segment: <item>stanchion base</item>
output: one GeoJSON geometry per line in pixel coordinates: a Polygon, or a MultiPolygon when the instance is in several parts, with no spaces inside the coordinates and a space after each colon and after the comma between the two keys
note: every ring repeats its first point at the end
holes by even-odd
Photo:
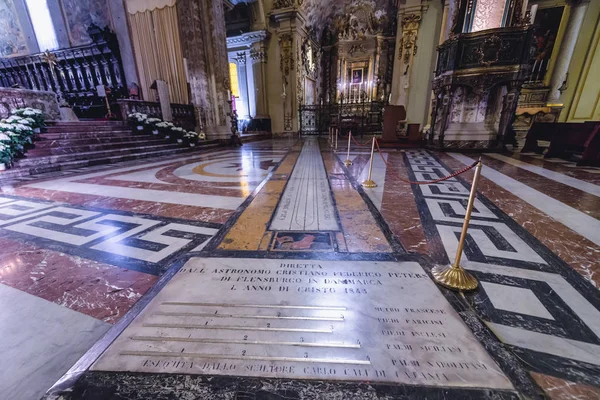
{"type": "Polygon", "coordinates": [[[347,166],[347,167],[352,165],[352,161],[348,159],[344,161],[344,165],[347,166]]]}
{"type": "Polygon", "coordinates": [[[443,265],[438,265],[431,271],[436,282],[443,286],[453,290],[466,291],[474,290],[478,287],[478,283],[477,279],[460,267],[447,266],[443,265]]]}
{"type": "Polygon", "coordinates": [[[377,184],[372,180],[367,180],[362,183],[362,185],[363,187],[368,188],[373,188],[377,187],[377,184]]]}

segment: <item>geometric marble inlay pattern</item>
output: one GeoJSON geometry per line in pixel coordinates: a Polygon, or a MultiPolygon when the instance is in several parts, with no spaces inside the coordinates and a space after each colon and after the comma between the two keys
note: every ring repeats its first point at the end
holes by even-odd
{"type": "Polygon", "coordinates": [[[124,268],[157,275],[161,272],[158,262],[165,266],[167,261],[186,251],[199,251],[221,226],[217,224],[192,221],[183,221],[153,216],[142,216],[129,213],[91,209],[85,209],[54,203],[21,200],[16,198],[0,197],[0,234],[12,238],[18,238],[67,253],[112,264],[124,268]]]}
{"type": "MultiPolygon", "coordinates": [[[[478,194],[470,223],[461,265],[472,272],[480,281],[482,289],[467,297],[487,325],[501,341],[511,346],[514,352],[528,365],[536,371],[579,382],[600,385],[600,296],[596,289],[522,227],[505,214],[488,199],[478,194]]],[[[444,182],[425,185],[412,185],[417,203],[425,205],[419,208],[424,229],[433,234],[432,240],[442,244],[446,258],[437,262],[447,263],[455,257],[471,184],[455,178],[444,182]]],[[[423,150],[409,150],[405,156],[411,180],[442,178],[451,172],[434,156],[423,150]]]]}

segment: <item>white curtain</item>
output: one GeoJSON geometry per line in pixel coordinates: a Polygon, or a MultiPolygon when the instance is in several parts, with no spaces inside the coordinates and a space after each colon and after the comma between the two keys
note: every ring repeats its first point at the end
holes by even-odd
{"type": "Polygon", "coordinates": [[[176,0],[126,0],[127,9],[128,13],[133,14],[140,12],[150,11],[158,8],[159,9],[166,7],[170,7],[175,6],[176,0]]]}

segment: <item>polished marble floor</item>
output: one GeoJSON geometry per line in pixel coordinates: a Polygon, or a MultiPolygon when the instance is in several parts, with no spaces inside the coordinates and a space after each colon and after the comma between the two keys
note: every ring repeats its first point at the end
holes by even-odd
{"type": "Polygon", "coordinates": [[[439,153],[425,150],[383,150],[373,161],[374,190],[359,185],[368,176],[369,148],[353,146],[350,153],[351,166],[344,166],[346,154],[331,151],[325,139],[277,140],[245,144],[241,149],[216,149],[172,158],[110,166],[86,167],[84,170],[47,174],[0,187],[0,335],[6,340],[5,364],[20,368],[5,369],[0,379],[0,398],[38,398],[57,380],[53,393],[71,393],[62,398],[102,398],[102,393],[138,388],[122,398],[150,398],[182,385],[177,379],[189,373],[198,378],[194,391],[215,392],[220,382],[236,395],[257,389],[249,378],[272,378],[270,389],[284,398],[305,398],[298,394],[365,390],[365,382],[374,382],[361,398],[516,398],[517,395],[552,399],[600,399],[600,168],[578,168],[567,161],[547,160],[534,154],[483,154],[484,166],[462,264],[480,280],[480,289],[474,293],[458,294],[435,286],[428,275],[435,264],[446,264],[454,257],[473,173],[471,171],[440,183],[418,185],[405,182],[437,179],[473,163],[473,154],[439,153]],[[365,349],[387,341],[373,339],[378,332],[397,332],[388,349],[392,365],[378,347],[365,359],[364,351],[348,350],[349,354],[362,357],[358,365],[371,362],[373,370],[338,367],[358,362],[330,342],[349,344],[353,335],[339,334],[324,345],[318,336],[328,323],[317,323],[315,327],[298,326],[297,319],[331,318],[322,312],[289,313],[289,307],[345,307],[344,322],[350,326],[382,324],[382,329],[360,334],[376,344],[363,344],[365,349]],[[410,319],[410,322],[441,325],[426,330],[397,328],[395,320],[366,308],[375,300],[390,310],[399,307],[444,310],[445,319],[410,319]],[[416,274],[424,288],[399,280],[395,288],[353,292],[363,284],[378,285],[360,274],[416,274]],[[277,276],[278,265],[323,265],[331,276],[317,284],[317,271],[277,276]],[[218,340],[246,340],[231,328],[241,324],[257,346],[278,342],[274,350],[258,346],[247,350],[244,343],[219,343],[218,340]],[[409,334],[423,352],[398,355],[398,346],[407,342],[398,336],[409,334]],[[328,302],[325,292],[348,290],[364,299],[328,302]],[[202,272],[216,263],[236,275],[206,278],[202,272]],[[260,293],[267,286],[290,285],[296,296],[260,293]],[[440,373],[449,361],[474,373],[440,373]],[[319,379],[349,387],[316,387],[303,379],[319,379]],[[436,351],[461,351],[460,356],[430,357],[430,344],[436,351]],[[196,303],[192,312],[180,304],[175,309],[160,305],[163,303],[196,303]],[[233,380],[203,382],[203,376],[239,377],[233,380]],[[240,292],[218,289],[236,280],[240,292]],[[288,330],[309,329],[301,340],[288,330]],[[307,351],[302,348],[324,346],[329,351],[307,351]],[[143,391],[160,381],[156,394],[143,391]],[[260,321],[274,318],[273,326],[263,327],[260,321]],[[214,307],[219,317],[205,318],[214,307]],[[249,373],[230,369],[237,363],[249,373]],[[260,307],[247,316],[249,305],[260,307]],[[136,372],[153,373],[142,378],[136,372]]]}

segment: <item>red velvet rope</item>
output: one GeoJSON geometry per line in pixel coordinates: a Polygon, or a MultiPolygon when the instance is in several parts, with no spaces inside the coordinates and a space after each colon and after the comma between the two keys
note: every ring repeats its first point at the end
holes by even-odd
{"type": "MultiPolygon", "coordinates": [[[[401,177],[396,177],[400,180],[406,183],[420,185],[431,184],[436,183],[450,179],[468,171],[472,169],[477,166],[480,161],[476,161],[468,166],[460,170],[456,171],[449,175],[445,177],[430,181],[412,181],[404,179],[401,177]]],[[[387,168],[388,164],[383,156],[377,139],[374,140],[377,146],[378,151],[387,168]]]]}

